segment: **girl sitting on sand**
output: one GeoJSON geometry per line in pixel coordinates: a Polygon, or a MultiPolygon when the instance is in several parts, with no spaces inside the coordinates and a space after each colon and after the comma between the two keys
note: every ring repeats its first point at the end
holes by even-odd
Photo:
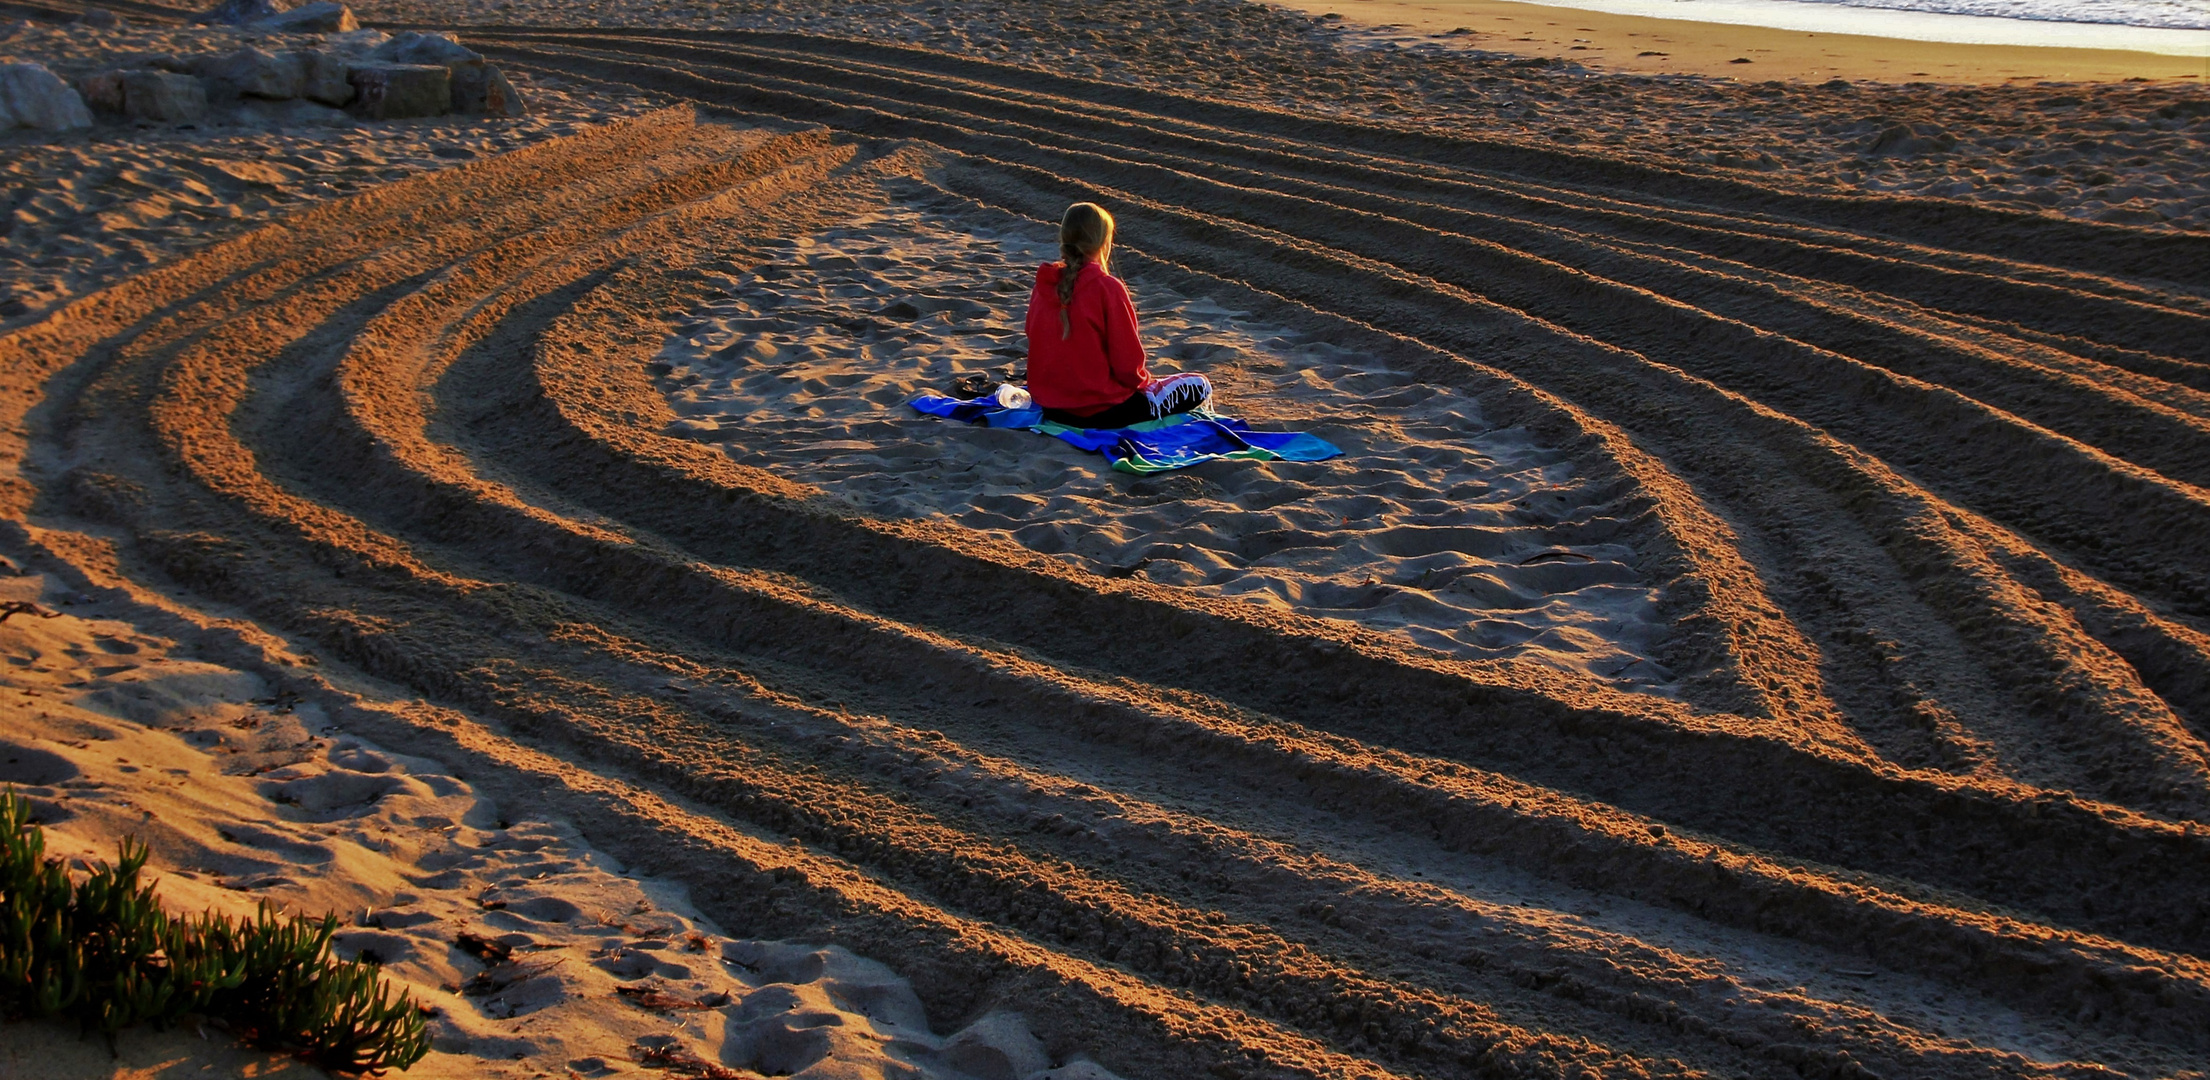
{"type": "Polygon", "coordinates": [[[1124,283],[1108,271],[1115,224],[1112,216],[1097,204],[1082,202],[1069,207],[1060,226],[1062,261],[1039,267],[1026,320],[1029,393],[1048,420],[1080,428],[1116,428],[1193,410],[1210,403],[1212,388],[1205,376],[1188,372],[1155,379],[1148,373],[1133,306],[1124,283]]]}

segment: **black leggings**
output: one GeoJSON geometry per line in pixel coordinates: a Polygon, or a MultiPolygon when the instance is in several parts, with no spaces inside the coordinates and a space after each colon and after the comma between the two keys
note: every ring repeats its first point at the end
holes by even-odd
{"type": "Polygon", "coordinates": [[[1094,414],[1080,415],[1048,408],[1043,411],[1046,420],[1072,427],[1092,429],[1118,428],[1191,411],[1209,405],[1212,392],[1209,382],[1202,374],[1184,373],[1154,380],[1122,402],[1094,414]]]}

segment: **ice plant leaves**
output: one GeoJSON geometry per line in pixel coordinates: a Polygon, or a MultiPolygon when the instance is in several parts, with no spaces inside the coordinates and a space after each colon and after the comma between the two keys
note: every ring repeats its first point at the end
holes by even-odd
{"type": "Polygon", "coordinates": [[[212,912],[180,920],[161,908],[152,885],[139,882],[149,849],[131,839],[122,840],[115,864],[95,864],[83,881],[73,881],[61,861],[45,857],[42,830],[30,822],[30,805],[11,791],[0,792],[0,1018],[67,1016],[106,1034],[146,1021],[161,1026],[187,1013],[218,1015],[260,1045],[292,1049],[321,1067],[345,1073],[409,1067],[429,1050],[421,1011],[402,991],[394,998],[372,964],[341,960],[329,953],[336,918],[283,917],[264,902],[255,917],[235,920],[212,912]]]}

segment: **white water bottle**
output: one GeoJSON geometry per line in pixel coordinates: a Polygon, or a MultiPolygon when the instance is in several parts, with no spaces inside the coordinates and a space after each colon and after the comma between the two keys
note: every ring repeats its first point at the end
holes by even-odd
{"type": "Polygon", "coordinates": [[[1002,383],[996,389],[993,396],[998,405],[1007,409],[1026,409],[1032,407],[1032,399],[1026,388],[1010,383],[1002,383]]]}

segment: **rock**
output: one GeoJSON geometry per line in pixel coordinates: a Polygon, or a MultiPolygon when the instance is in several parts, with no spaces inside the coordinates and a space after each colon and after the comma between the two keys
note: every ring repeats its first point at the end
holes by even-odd
{"type": "Polygon", "coordinates": [[[134,70],[121,73],[125,114],[129,119],[166,123],[193,123],[205,118],[208,100],[204,84],[196,77],[153,70],[134,70]]]}
{"type": "Polygon", "coordinates": [[[72,25],[76,25],[104,29],[119,29],[125,25],[124,19],[113,11],[97,8],[87,8],[72,19],[72,25]]]}
{"type": "Polygon", "coordinates": [[[375,59],[410,65],[438,64],[447,65],[468,61],[480,61],[484,59],[482,55],[463,46],[450,34],[407,31],[401,33],[374,49],[370,55],[375,59]]]}
{"type": "Polygon", "coordinates": [[[81,98],[89,108],[97,112],[120,113],[124,108],[122,70],[110,70],[80,77],[75,84],[81,98]]]}
{"type": "Polygon", "coordinates": [[[269,129],[321,126],[343,127],[356,125],[359,121],[345,110],[331,107],[303,98],[280,102],[257,99],[242,99],[236,109],[226,114],[225,121],[244,127],[255,127],[269,129]]]}
{"type": "Polygon", "coordinates": [[[305,79],[302,97],[330,106],[343,107],[352,101],[355,91],[349,77],[350,61],[342,55],[325,51],[299,53],[304,63],[305,79]]]}
{"type": "Polygon", "coordinates": [[[449,71],[450,100],[448,106],[451,112],[504,116],[526,116],[526,107],[517,91],[499,69],[488,64],[481,54],[465,47],[449,34],[406,31],[376,46],[369,55],[376,59],[402,65],[438,65],[449,71]]]}
{"type": "Polygon", "coordinates": [[[281,15],[287,8],[271,0],[223,0],[219,4],[198,16],[195,22],[240,26],[281,15]]]}
{"type": "Polygon", "coordinates": [[[452,64],[448,67],[451,77],[451,111],[457,113],[515,117],[527,115],[527,109],[519,94],[499,69],[480,60],[452,64]]]}
{"type": "Polygon", "coordinates": [[[369,52],[391,40],[389,35],[379,30],[371,29],[359,29],[351,31],[327,35],[324,44],[330,50],[351,55],[369,52]]]}
{"type": "Polygon", "coordinates": [[[386,63],[352,65],[349,76],[356,93],[350,111],[364,119],[379,120],[443,115],[449,110],[451,102],[451,75],[447,68],[437,65],[386,63]]]}
{"type": "Polygon", "coordinates": [[[233,52],[208,59],[201,64],[198,73],[212,84],[210,89],[225,97],[248,96],[277,100],[300,98],[306,87],[306,65],[298,52],[277,54],[250,47],[243,47],[233,52]]]}
{"type": "Polygon", "coordinates": [[[79,92],[40,63],[0,63],[0,112],[4,112],[11,125],[50,131],[76,130],[90,127],[94,120],[79,92]]]}
{"type": "Polygon", "coordinates": [[[257,20],[251,24],[253,29],[303,33],[324,33],[347,32],[359,29],[358,20],[348,6],[326,0],[318,0],[271,17],[257,20]]]}

